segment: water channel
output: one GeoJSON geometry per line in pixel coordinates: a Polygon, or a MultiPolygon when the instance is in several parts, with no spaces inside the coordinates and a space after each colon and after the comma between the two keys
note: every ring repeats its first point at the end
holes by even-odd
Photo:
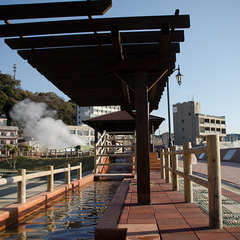
{"type": "Polygon", "coordinates": [[[68,194],[44,209],[42,209],[23,220],[23,221],[0,233],[0,239],[9,240],[9,239],[14,240],[16,239],[21,240],[29,239],[40,240],[71,240],[94,239],[94,230],[103,214],[117,190],[121,183],[121,181],[96,181],[88,184],[75,191],[68,194]]]}

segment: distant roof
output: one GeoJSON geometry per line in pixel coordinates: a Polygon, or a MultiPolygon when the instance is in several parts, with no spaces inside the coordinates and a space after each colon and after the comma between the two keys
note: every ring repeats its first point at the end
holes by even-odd
{"type": "MultiPolygon", "coordinates": [[[[117,111],[119,112],[109,113],[111,114],[102,115],[98,117],[96,117],[83,121],[84,123],[93,128],[97,127],[98,131],[102,133],[105,129],[108,132],[113,132],[118,131],[116,132],[123,131],[134,131],[135,129],[135,121],[134,119],[128,112],[124,111],[117,111]]],[[[154,126],[154,131],[156,131],[160,125],[165,119],[157,116],[149,115],[149,120],[150,126],[154,126]]]]}

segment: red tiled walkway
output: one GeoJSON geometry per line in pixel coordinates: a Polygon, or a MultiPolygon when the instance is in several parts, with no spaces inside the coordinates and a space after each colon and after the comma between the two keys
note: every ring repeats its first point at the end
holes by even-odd
{"type": "Polygon", "coordinates": [[[240,239],[240,227],[228,227],[218,230],[208,228],[209,220],[208,215],[203,211],[194,203],[184,203],[184,197],[182,193],[178,191],[172,191],[172,185],[168,183],[165,183],[165,179],[161,179],[160,173],[156,172],[151,172],[151,205],[137,205],[137,194],[136,179],[131,180],[131,183],[128,191],[120,218],[118,223],[118,227],[128,228],[127,240],[134,240],[141,239],[148,240],[168,240],[172,239],[177,240],[189,240],[201,239],[208,240],[215,239],[219,240],[223,239],[225,240],[240,239]]]}

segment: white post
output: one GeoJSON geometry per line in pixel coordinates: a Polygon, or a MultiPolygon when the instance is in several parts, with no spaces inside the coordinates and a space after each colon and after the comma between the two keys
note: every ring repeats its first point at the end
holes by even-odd
{"type": "Polygon", "coordinates": [[[70,164],[66,164],[65,167],[69,169],[65,172],[65,184],[70,184],[70,175],[71,173],[70,168],[70,164]]]}
{"type": "Polygon", "coordinates": [[[207,137],[207,148],[208,176],[208,185],[209,207],[209,227],[212,228],[218,229],[222,228],[222,205],[221,184],[221,162],[220,155],[219,140],[219,136],[215,135],[210,135],[208,136],[207,137]]]}
{"type": "Polygon", "coordinates": [[[52,166],[48,166],[48,170],[52,171],[51,172],[51,174],[47,176],[47,191],[49,192],[53,192],[54,186],[54,176],[53,171],[54,167],[52,166]]]}
{"type": "Polygon", "coordinates": [[[82,179],[82,162],[80,162],[77,164],[81,167],[78,169],[77,170],[77,179],[80,180],[82,179]]]}
{"type": "Polygon", "coordinates": [[[193,201],[193,188],[192,183],[191,181],[187,179],[187,175],[191,175],[192,174],[192,170],[191,155],[186,153],[186,149],[191,148],[191,142],[186,142],[188,143],[183,143],[183,156],[184,174],[184,194],[185,202],[188,203],[192,203],[193,201]]]}
{"type": "Polygon", "coordinates": [[[178,170],[178,155],[173,153],[173,152],[177,150],[177,146],[172,146],[171,150],[172,154],[172,182],[173,190],[175,191],[179,191],[179,187],[178,174],[174,173],[176,172],[173,171],[178,170]]]}
{"type": "Polygon", "coordinates": [[[22,181],[18,182],[17,185],[17,202],[20,203],[26,203],[26,169],[19,169],[17,174],[22,176],[22,181]]]}

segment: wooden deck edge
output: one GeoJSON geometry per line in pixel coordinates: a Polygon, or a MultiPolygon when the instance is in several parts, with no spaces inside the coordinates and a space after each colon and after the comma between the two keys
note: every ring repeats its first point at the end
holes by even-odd
{"type": "Polygon", "coordinates": [[[129,186],[130,180],[128,179],[124,179],[118,190],[114,196],[112,200],[100,221],[99,222],[95,230],[95,240],[106,240],[110,239],[119,240],[126,240],[127,228],[118,228],[118,222],[122,209],[126,196],[129,186]]]}
{"type": "Polygon", "coordinates": [[[31,214],[36,211],[42,208],[47,206],[51,203],[64,195],[68,192],[86,184],[94,180],[94,176],[95,175],[91,174],[84,177],[80,180],[76,180],[72,181],[69,185],[65,185],[65,184],[55,188],[53,192],[44,192],[36,195],[27,199],[26,203],[22,204],[18,204],[18,203],[10,205],[0,209],[0,231],[4,230],[8,227],[18,222],[31,214]]]}

